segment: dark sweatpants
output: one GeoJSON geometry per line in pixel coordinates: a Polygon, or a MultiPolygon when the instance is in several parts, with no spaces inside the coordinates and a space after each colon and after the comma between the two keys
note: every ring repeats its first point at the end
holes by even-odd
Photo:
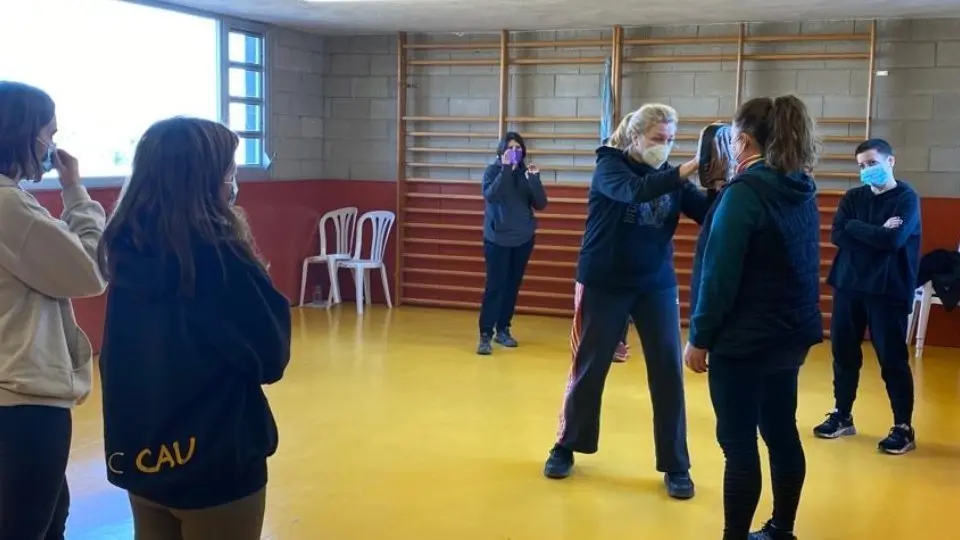
{"type": "Polygon", "coordinates": [[[631,315],[640,337],[647,368],[648,382],[653,408],[657,471],[666,472],[686,472],[690,467],[686,434],[686,422],[680,342],[679,310],[677,288],[651,292],[629,291],[608,292],[585,285],[581,302],[582,322],[580,345],[574,359],[561,416],[558,445],[575,452],[595,453],[598,448],[602,394],[616,348],[622,337],[623,323],[631,315]]]}
{"type": "Polygon", "coordinates": [[[761,492],[762,480],[757,438],[758,429],[768,447],[774,498],[773,525],[788,532],[793,530],[806,472],[805,458],[796,422],[799,366],[809,350],[802,350],[773,352],[746,359],[711,355],[708,376],[711,399],[717,420],[716,435],[725,456],[723,496],[725,522],[723,540],[747,540],[761,492]]]}
{"type": "Polygon", "coordinates": [[[834,388],[837,410],[845,414],[851,414],[859,383],[859,376],[863,361],[861,346],[865,336],[865,330],[869,329],[872,343],[877,355],[893,412],[895,424],[911,424],[914,404],[914,384],[909,361],[909,352],[906,342],[909,306],[881,299],[858,297],[838,291],[834,294],[831,328],[832,349],[834,360],[834,388]]]}
{"type": "Polygon", "coordinates": [[[495,330],[501,331],[509,329],[510,327],[523,277],[534,246],[534,238],[528,242],[517,247],[506,247],[484,240],[484,252],[486,267],[486,280],[479,320],[479,332],[484,335],[492,335],[495,330]]]}
{"type": "Polygon", "coordinates": [[[69,454],[72,431],[71,411],[66,408],[43,406],[0,406],[0,540],[63,540],[70,500],[65,473],[69,454]]]}

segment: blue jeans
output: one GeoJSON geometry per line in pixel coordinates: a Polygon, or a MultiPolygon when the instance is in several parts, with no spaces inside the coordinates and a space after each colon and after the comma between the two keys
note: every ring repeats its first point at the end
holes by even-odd
{"type": "Polygon", "coordinates": [[[486,268],[486,280],[479,318],[479,330],[482,335],[492,335],[494,330],[504,331],[510,328],[523,276],[534,246],[534,238],[528,242],[517,247],[506,247],[497,245],[485,240],[484,249],[486,268]]]}

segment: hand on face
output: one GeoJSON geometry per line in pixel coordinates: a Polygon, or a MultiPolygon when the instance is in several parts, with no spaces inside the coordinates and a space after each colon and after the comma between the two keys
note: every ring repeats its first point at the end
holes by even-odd
{"type": "Polygon", "coordinates": [[[61,187],[65,189],[80,184],[80,179],[78,161],[76,158],[64,150],[57,148],[53,154],[53,167],[58,173],[61,187]]]}

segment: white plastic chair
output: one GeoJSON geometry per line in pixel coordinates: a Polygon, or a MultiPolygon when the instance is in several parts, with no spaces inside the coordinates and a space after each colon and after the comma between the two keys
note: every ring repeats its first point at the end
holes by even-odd
{"type": "Polygon", "coordinates": [[[353,242],[355,238],[355,229],[358,211],[358,207],[345,207],[328,212],[322,216],[318,224],[320,243],[320,250],[318,255],[309,257],[303,260],[299,306],[304,304],[309,266],[313,264],[326,264],[330,281],[330,289],[328,293],[327,303],[328,307],[333,303],[340,303],[341,299],[337,278],[336,261],[351,259],[353,249],[353,242]],[[327,236],[327,224],[329,220],[333,222],[335,245],[333,249],[328,251],[327,236]]]}
{"type": "Polygon", "coordinates": [[[338,268],[348,268],[352,270],[355,287],[358,315],[363,313],[364,298],[367,304],[371,303],[369,272],[373,269],[380,269],[381,279],[387,305],[392,309],[392,303],[385,264],[383,260],[392,227],[395,220],[395,213],[388,211],[373,211],[362,214],[357,223],[353,257],[347,260],[339,260],[335,263],[338,268]],[[364,225],[368,220],[371,224],[372,238],[370,245],[368,257],[363,258],[363,235],[364,225]]]}
{"type": "MultiPolygon", "coordinates": [[[[923,353],[923,349],[932,305],[942,305],[942,301],[936,294],[930,281],[929,281],[922,286],[916,289],[915,296],[908,322],[907,343],[909,346],[914,337],[913,333],[916,328],[916,334],[915,357],[921,360],[923,353]],[[919,305],[919,314],[917,309],[919,305]]],[[[960,252],[960,245],[958,245],[958,252],[960,252]]]]}

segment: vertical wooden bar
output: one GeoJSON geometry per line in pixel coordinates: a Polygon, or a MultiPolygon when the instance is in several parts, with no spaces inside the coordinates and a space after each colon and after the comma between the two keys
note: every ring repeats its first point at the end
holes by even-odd
{"type": "Polygon", "coordinates": [[[406,203],[405,195],[406,187],[405,180],[406,172],[405,159],[406,145],[405,122],[407,99],[407,52],[405,46],[407,42],[407,36],[405,32],[399,32],[397,38],[397,159],[397,198],[396,207],[397,223],[394,230],[397,231],[394,291],[395,305],[401,304],[403,281],[403,264],[402,253],[404,245],[404,207],[406,203]]]}
{"type": "MultiPolygon", "coordinates": [[[[745,41],[747,28],[746,27],[746,23],[740,23],[738,27],[738,38],[737,61],[736,70],[737,74],[735,94],[735,109],[739,108],[742,98],[744,78],[743,67],[745,41]]],[[[736,110],[732,113],[736,115],[736,110]]]]}
{"type": "Polygon", "coordinates": [[[499,74],[500,78],[498,118],[498,139],[502,139],[506,132],[506,123],[508,98],[509,78],[509,31],[505,29],[501,31],[500,44],[500,70],[499,74]]]}
{"type": "Polygon", "coordinates": [[[611,86],[613,99],[613,117],[612,121],[615,127],[621,118],[621,110],[622,70],[623,48],[623,29],[619,24],[613,27],[612,50],[611,86]]]}
{"type": "Polygon", "coordinates": [[[865,138],[870,138],[872,130],[872,120],[874,89],[874,85],[876,66],[876,44],[877,20],[872,20],[870,27],[870,44],[868,74],[867,99],[865,125],[865,138]]]}

